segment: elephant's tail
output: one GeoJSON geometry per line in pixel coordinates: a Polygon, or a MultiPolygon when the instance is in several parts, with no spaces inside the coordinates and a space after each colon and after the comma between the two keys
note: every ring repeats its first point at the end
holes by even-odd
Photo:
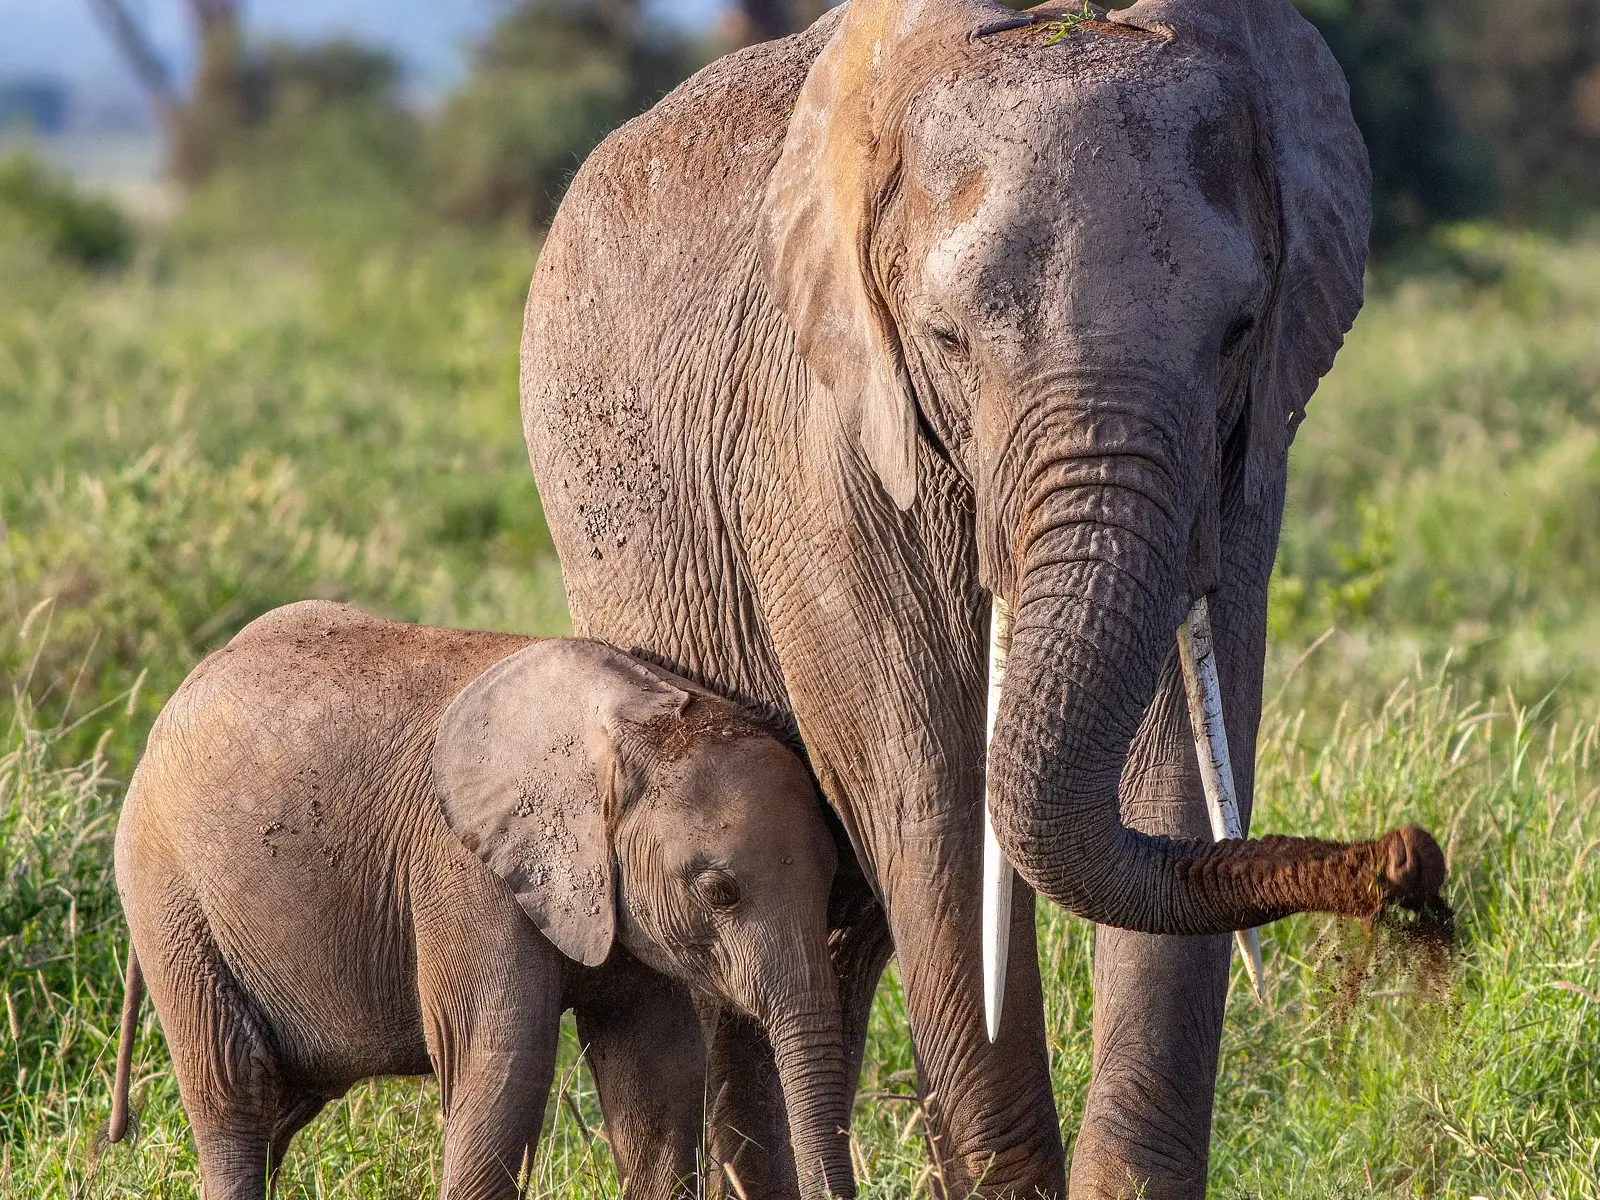
{"type": "Polygon", "coordinates": [[[125,994],[118,1050],[113,1099],[113,1106],[106,1139],[112,1143],[121,1141],[127,1130],[129,1119],[129,1090],[132,1058],[144,988],[142,974],[136,952],[130,940],[125,984],[125,994]]]}

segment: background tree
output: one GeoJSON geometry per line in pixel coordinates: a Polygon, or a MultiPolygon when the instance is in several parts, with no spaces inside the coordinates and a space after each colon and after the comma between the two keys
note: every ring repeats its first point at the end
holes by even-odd
{"type": "Polygon", "coordinates": [[[220,145],[236,130],[243,118],[243,64],[238,0],[187,0],[196,31],[200,60],[193,92],[187,99],[177,88],[168,69],[123,0],[90,0],[148,95],[167,136],[171,169],[178,181],[191,185],[200,182],[215,168],[220,145]]]}
{"type": "Polygon", "coordinates": [[[355,100],[374,100],[398,112],[399,71],[391,55],[341,40],[305,46],[273,41],[256,48],[246,44],[238,0],[187,0],[200,56],[192,87],[185,96],[124,0],[89,0],[149,96],[168,142],[170,171],[177,181],[191,188],[205,182],[251,134],[285,111],[296,117],[355,100]]]}
{"type": "Polygon", "coordinates": [[[474,53],[470,77],[449,99],[428,133],[428,158],[439,204],[451,216],[476,222],[510,218],[539,225],[550,219],[570,177],[587,154],[610,129],[651,104],[698,65],[689,47],[658,29],[644,27],[636,0],[521,0],[506,11],[474,53]]]}
{"type": "Polygon", "coordinates": [[[1494,189],[1488,146],[1466,131],[1442,90],[1443,47],[1433,33],[1436,22],[1429,6],[1434,0],[1298,0],[1302,11],[1320,30],[1350,81],[1352,109],[1367,145],[1372,166],[1374,199],[1373,241],[1381,250],[1440,221],[1474,215],[1488,207],[1494,189]]]}
{"type": "Polygon", "coordinates": [[[1374,178],[1374,244],[1381,252],[1439,221],[1490,213],[1526,222],[1561,218],[1591,209],[1600,199],[1600,0],[1529,0],[1513,6],[1494,0],[1296,0],[1303,12],[1322,32],[1350,81],[1353,108],[1371,154],[1374,178]]]}
{"type": "Polygon", "coordinates": [[[1562,219],[1592,208],[1600,198],[1600,0],[1524,0],[1514,6],[1487,0],[1430,0],[1431,36],[1439,48],[1439,87],[1463,126],[1473,131],[1488,147],[1501,215],[1524,221],[1562,219]]]}

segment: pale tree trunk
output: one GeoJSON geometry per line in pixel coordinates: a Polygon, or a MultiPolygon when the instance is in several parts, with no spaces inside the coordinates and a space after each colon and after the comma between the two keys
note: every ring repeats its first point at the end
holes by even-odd
{"type": "Polygon", "coordinates": [[[200,47],[200,62],[192,95],[186,99],[175,86],[167,68],[123,0],[89,0],[152,101],[168,141],[170,167],[174,176],[186,186],[199,183],[214,170],[223,144],[236,133],[243,120],[242,91],[242,34],[237,0],[188,0],[200,47]]]}

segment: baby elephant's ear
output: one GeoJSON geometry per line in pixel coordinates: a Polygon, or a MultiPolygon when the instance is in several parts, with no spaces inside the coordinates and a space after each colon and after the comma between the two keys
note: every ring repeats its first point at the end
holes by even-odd
{"type": "Polygon", "coordinates": [[[443,714],[433,754],[433,778],[445,819],[458,838],[510,886],[523,910],[561,952],[586,965],[597,966],[608,958],[615,932],[615,884],[610,819],[624,777],[638,774],[623,763],[622,747],[639,739],[628,729],[680,713],[690,698],[612,648],[596,642],[554,638],[533,644],[497,663],[460,693],[443,714]]]}

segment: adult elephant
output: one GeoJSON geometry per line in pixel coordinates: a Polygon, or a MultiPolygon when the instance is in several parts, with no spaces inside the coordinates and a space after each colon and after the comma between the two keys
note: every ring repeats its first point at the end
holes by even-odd
{"type": "MultiPolygon", "coordinates": [[[[526,316],[522,384],[524,426],[578,632],[611,640],[793,722],[853,854],[833,897],[834,950],[856,1075],[872,992],[892,947],[899,955],[931,1142],[948,1194],[1059,1195],[1067,1184],[1045,1048],[1030,889],[1014,894],[1006,1015],[996,1044],[986,1038],[978,966],[988,597],[1009,600],[1015,622],[988,778],[998,837],[1026,883],[1096,923],[1094,1073],[1070,1179],[1074,1196],[1111,1195],[1137,1180],[1150,1196],[1202,1195],[1231,931],[1307,908],[1348,911],[1418,887],[1419,853],[1433,887],[1443,866],[1425,833],[1348,846],[1284,839],[1211,844],[1173,635],[1193,597],[1209,594],[1239,793],[1247,817],[1263,664],[1266,601],[1293,429],[1359,307],[1368,223],[1368,167],[1339,69],[1288,0],[1145,0],[1102,21],[1018,14],[985,0],[853,0],[803,33],[718,61],[602,143],[573,181],[538,263],[526,316]]],[[[724,1020],[710,1034],[712,1149],[750,1196],[788,1193],[794,1185],[768,1053],[750,1027],[724,1020]]],[[[615,1147],[627,1173],[663,1152],[638,1085],[618,1093],[615,1147]]],[[[650,1028],[694,1038],[693,1014],[658,1011],[650,1028]]]]}

